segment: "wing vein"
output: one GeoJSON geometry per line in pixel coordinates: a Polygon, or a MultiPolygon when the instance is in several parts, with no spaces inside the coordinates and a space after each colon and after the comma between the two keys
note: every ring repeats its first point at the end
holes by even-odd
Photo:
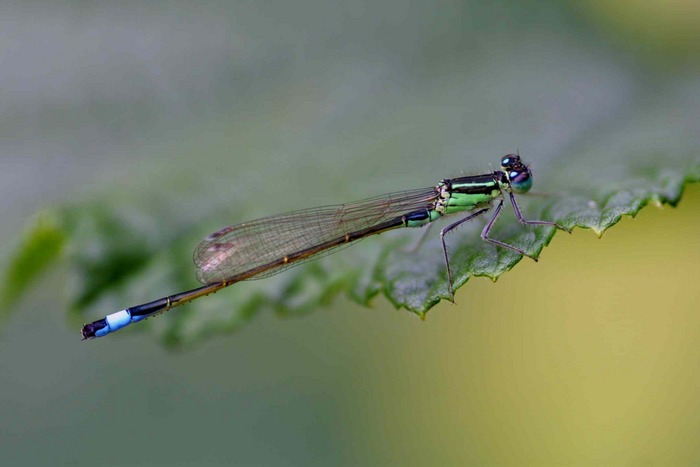
{"type": "MultiPolygon", "coordinates": [[[[438,194],[434,187],[387,194],[351,203],[318,207],[265,217],[252,221],[226,227],[206,237],[196,248],[193,256],[198,280],[205,284],[228,280],[240,274],[267,264],[272,264],[303,250],[311,249],[342,238],[347,234],[371,228],[408,213],[423,209],[431,209],[438,194]]],[[[247,279],[258,279],[271,276],[302,263],[339,250],[349,245],[343,243],[307,256],[302,259],[273,267],[247,279]]]]}

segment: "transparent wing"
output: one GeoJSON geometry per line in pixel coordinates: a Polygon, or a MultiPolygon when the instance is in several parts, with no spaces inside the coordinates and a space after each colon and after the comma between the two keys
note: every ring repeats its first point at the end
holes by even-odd
{"type": "MultiPolygon", "coordinates": [[[[346,204],[319,207],[266,217],[224,228],[206,237],[196,248],[193,255],[198,281],[207,284],[228,280],[242,273],[267,264],[271,264],[286,256],[342,238],[347,234],[376,226],[405,214],[422,209],[431,209],[438,194],[434,187],[393,193],[346,204]]],[[[338,250],[348,244],[344,243],[315,253],[298,261],[280,265],[249,278],[256,279],[270,276],[309,260],[338,250]]]]}

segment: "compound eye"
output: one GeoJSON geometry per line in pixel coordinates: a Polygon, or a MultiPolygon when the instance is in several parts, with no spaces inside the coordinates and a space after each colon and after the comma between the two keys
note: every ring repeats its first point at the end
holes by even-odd
{"type": "Polygon", "coordinates": [[[501,166],[505,168],[509,168],[514,166],[520,163],[520,157],[516,154],[509,154],[505,156],[504,156],[501,161],[501,166]]]}
{"type": "Polygon", "coordinates": [[[508,177],[510,181],[511,186],[515,192],[520,193],[525,193],[531,189],[532,185],[532,177],[530,171],[526,169],[522,171],[513,170],[508,173],[508,177]]]}

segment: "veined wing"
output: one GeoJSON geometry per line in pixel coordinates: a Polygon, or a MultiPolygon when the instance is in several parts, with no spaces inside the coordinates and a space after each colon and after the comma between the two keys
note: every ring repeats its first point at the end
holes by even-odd
{"type": "Polygon", "coordinates": [[[316,252],[296,261],[280,264],[281,259],[344,237],[348,234],[370,228],[409,213],[423,209],[431,209],[438,194],[434,187],[391,193],[347,204],[333,205],[301,210],[262,218],[256,220],[226,227],[208,236],[196,248],[193,256],[198,280],[205,285],[231,279],[238,275],[269,264],[274,266],[246,279],[257,279],[270,276],[309,260],[334,252],[349,244],[344,243],[316,252]]]}

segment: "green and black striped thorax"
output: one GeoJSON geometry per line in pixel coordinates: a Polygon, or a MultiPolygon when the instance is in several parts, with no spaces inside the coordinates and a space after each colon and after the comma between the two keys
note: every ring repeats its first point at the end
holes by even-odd
{"type": "Polygon", "coordinates": [[[457,212],[470,210],[490,205],[496,199],[502,196],[504,191],[514,191],[518,193],[526,193],[532,185],[532,175],[527,166],[523,164],[519,156],[514,153],[501,158],[501,169],[492,173],[441,180],[435,187],[438,196],[434,203],[433,211],[440,216],[457,212]]]}

